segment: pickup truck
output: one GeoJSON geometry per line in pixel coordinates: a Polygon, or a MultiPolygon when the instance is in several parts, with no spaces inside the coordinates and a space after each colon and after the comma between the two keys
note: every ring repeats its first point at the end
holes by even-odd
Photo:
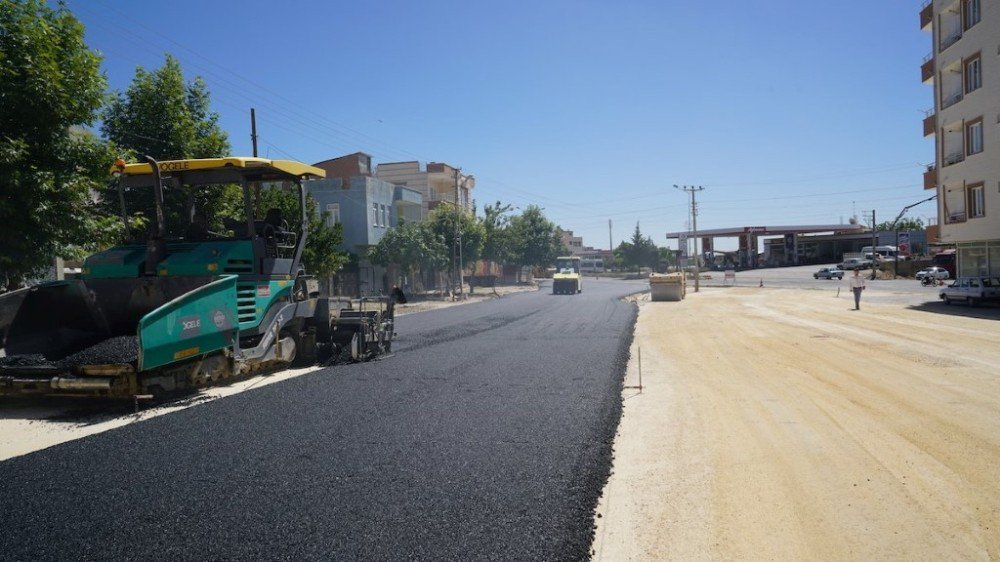
{"type": "Polygon", "coordinates": [[[986,301],[1000,301],[1000,278],[992,277],[977,277],[959,277],[950,285],[940,290],[939,296],[946,305],[956,301],[963,301],[972,307],[986,301]]]}
{"type": "Polygon", "coordinates": [[[844,271],[836,268],[822,268],[814,274],[813,273],[814,279],[818,279],[822,278],[827,279],[843,279],[844,271]]]}
{"type": "Polygon", "coordinates": [[[837,265],[839,270],[846,270],[869,269],[875,266],[872,261],[867,259],[854,258],[850,258],[837,265]]]}

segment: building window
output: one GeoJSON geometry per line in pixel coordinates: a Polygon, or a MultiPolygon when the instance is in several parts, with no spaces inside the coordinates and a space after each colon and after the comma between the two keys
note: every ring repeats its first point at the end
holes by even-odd
{"type": "Polygon", "coordinates": [[[976,24],[981,20],[981,13],[980,0],[963,0],[963,13],[964,29],[967,30],[976,24]]]}
{"type": "Polygon", "coordinates": [[[340,222],[340,207],[339,203],[326,204],[326,210],[327,214],[326,221],[326,227],[332,227],[340,222]]]}
{"type": "Polygon", "coordinates": [[[969,185],[967,188],[969,218],[977,218],[985,216],[984,184],[980,183],[979,184],[969,185]]]}
{"type": "Polygon", "coordinates": [[[372,217],[371,221],[373,226],[378,226],[378,205],[377,203],[373,203],[372,213],[372,217]]]}
{"type": "Polygon", "coordinates": [[[966,139],[967,155],[979,153],[983,151],[983,125],[982,118],[977,119],[966,124],[966,139]]]}
{"type": "Polygon", "coordinates": [[[385,205],[380,205],[381,220],[381,224],[384,228],[388,226],[388,221],[387,210],[385,205]]]}
{"type": "Polygon", "coordinates": [[[982,86],[982,73],[981,58],[979,52],[965,61],[964,67],[965,75],[965,94],[974,91],[982,86]]]}

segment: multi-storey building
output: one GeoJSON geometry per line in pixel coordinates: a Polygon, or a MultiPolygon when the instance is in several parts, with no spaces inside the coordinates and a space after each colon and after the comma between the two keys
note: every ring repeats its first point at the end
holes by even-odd
{"type": "Polygon", "coordinates": [[[924,135],[935,137],[935,165],[929,166],[924,178],[924,188],[937,191],[939,242],[955,245],[957,251],[957,268],[959,275],[1000,275],[1000,2],[993,0],[931,0],[920,10],[920,27],[932,34],[932,51],[925,58],[921,68],[922,82],[934,85],[934,107],[927,112],[923,123],[924,135]]]}
{"type": "Polygon", "coordinates": [[[447,164],[439,163],[427,163],[425,170],[421,170],[419,162],[415,161],[383,163],[377,166],[376,175],[379,179],[420,192],[423,197],[423,210],[424,214],[443,203],[455,204],[457,191],[457,205],[468,212],[472,212],[472,190],[475,186],[475,176],[462,174],[460,170],[447,164]]]}
{"type": "Polygon", "coordinates": [[[370,263],[367,257],[368,249],[378,243],[388,230],[398,225],[400,220],[415,222],[421,220],[421,195],[416,191],[381,180],[371,175],[370,156],[361,152],[316,163],[329,174],[324,179],[305,182],[306,189],[317,202],[319,212],[326,212],[327,225],[342,224],[343,240],[341,249],[358,257],[338,275],[339,283],[333,289],[339,294],[362,296],[387,292],[395,280],[387,278],[385,269],[370,263]]]}
{"type": "Polygon", "coordinates": [[[581,236],[574,236],[573,231],[569,230],[563,230],[561,233],[562,242],[573,255],[579,254],[584,251],[583,240],[581,236]]]}

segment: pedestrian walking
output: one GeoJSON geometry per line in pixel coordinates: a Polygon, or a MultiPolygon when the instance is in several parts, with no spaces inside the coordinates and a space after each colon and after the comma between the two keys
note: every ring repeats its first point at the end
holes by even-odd
{"type": "Polygon", "coordinates": [[[860,274],[860,270],[855,268],[853,277],[850,278],[850,286],[853,292],[855,305],[855,310],[860,310],[860,305],[861,294],[865,289],[866,287],[864,278],[860,274]]]}

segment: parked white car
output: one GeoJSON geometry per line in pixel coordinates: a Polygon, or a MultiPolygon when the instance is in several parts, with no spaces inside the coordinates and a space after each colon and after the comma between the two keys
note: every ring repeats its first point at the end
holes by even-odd
{"type": "Polygon", "coordinates": [[[917,280],[921,280],[927,277],[938,280],[945,280],[950,278],[950,274],[947,269],[937,266],[933,266],[921,270],[916,273],[915,277],[917,280]]]}
{"type": "Polygon", "coordinates": [[[939,296],[946,305],[958,301],[962,301],[974,307],[985,301],[995,301],[1000,300],[1000,278],[992,277],[957,277],[952,284],[940,290],[939,296]]]}

